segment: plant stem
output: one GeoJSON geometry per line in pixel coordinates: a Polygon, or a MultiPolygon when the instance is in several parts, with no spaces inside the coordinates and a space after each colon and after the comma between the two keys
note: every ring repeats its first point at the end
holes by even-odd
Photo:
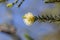
{"type": "Polygon", "coordinates": [[[17,6],[20,7],[21,6],[24,1],[25,0],[21,0],[23,1],[17,6]]]}
{"type": "Polygon", "coordinates": [[[60,15],[56,16],[56,14],[53,18],[53,15],[47,16],[49,15],[44,16],[44,15],[39,16],[38,14],[38,18],[37,16],[39,22],[42,22],[40,21],[45,22],[47,21],[51,23],[53,22],[60,21],[60,15]]]}

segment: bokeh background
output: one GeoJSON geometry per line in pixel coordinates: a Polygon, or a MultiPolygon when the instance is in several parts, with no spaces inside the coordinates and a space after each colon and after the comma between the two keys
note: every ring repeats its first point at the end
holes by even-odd
{"type": "MultiPolygon", "coordinates": [[[[13,22],[14,27],[16,27],[18,36],[19,36],[23,39],[21,40],[26,40],[24,36],[25,33],[27,33],[33,38],[35,39],[33,40],[40,40],[44,37],[43,36],[52,32],[55,32],[56,28],[55,30],[54,27],[56,25],[51,24],[46,22],[47,23],[40,23],[36,21],[32,26],[28,26],[24,24],[26,23],[23,22],[22,16],[27,13],[29,12],[33,13],[33,15],[37,16],[38,14],[42,14],[40,13],[48,8],[53,8],[55,4],[46,4],[45,5],[44,0],[25,0],[23,4],[18,8],[17,5],[23,0],[19,0],[19,2],[15,5],[13,5],[15,6],[11,8],[7,8],[6,5],[7,4],[1,3],[0,4],[0,24],[3,24],[4,22],[11,23],[10,19],[11,20],[12,19],[13,20],[12,24],[13,22]],[[6,14],[11,14],[9,15],[13,17],[11,18],[9,17],[10,16],[6,14]]],[[[11,36],[8,35],[0,32],[0,40],[12,40],[11,36]]],[[[15,1],[16,0],[9,0],[10,1],[7,3],[11,3],[15,1]]]]}

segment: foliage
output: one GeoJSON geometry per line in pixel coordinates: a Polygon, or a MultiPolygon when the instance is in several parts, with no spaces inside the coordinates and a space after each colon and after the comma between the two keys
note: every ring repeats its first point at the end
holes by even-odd
{"type": "Polygon", "coordinates": [[[32,38],[27,34],[23,35],[25,36],[26,40],[33,40],[33,38],[32,38]]]}

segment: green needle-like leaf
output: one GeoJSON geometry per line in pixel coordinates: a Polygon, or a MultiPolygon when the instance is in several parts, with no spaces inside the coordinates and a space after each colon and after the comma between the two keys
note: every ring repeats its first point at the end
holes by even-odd
{"type": "Polygon", "coordinates": [[[24,35],[27,40],[33,40],[33,38],[32,38],[27,34],[24,35]]]}

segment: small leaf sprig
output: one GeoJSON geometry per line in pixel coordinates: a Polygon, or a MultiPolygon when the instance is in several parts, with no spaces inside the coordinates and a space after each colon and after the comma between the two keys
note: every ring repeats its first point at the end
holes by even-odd
{"type": "MultiPolygon", "coordinates": [[[[16,1],[12,3],[8,3],[7,6],[7,7],[11,8],[12,7],[16,4],[17,4],[19,0],[16,0],[16,1]]],[[[20,7],[24,1],[25,0],[22,0],[21,3],[18,4],[18,7],[20,7]]]]}
{"type": "Polygon", "coordinates": [[[33,24],[35,21],[42,22],[47,22],[51,23],[58,22],[60,21],[60,14],[58,15],[53,16],[52,14],[46,15],[48,14],[44,15],[39,16],[41,15],[35,16],[30,12],[29,12],[23,16],[23,20],[25,24],[29,26],[33,24]]]}
{"type": "Polygon", "coordinates": [[[47,3],[51,3],[60,2],[60,0],[44,0],[46,4],[47,3]]]}
{"type": "Polygon", "coordinates": [[[18,7],[20,7],[23,3],[25,0],[22,0],[21,3],[18,4],[18,7]]]}
{"type": "Polygon", "coordinates": [[[12,3],[8,3],[7,6],[8,7],[10,8],[14,6],[18,1],[19,0],[16,0],[16,1],[12,3]]]}
{"type": "Polygon", "coordinates": [[[46,14],[46,16],[43,15],[39,16],[38,14],[38,20],[44,22],[48,21],[50,23],[58,21],[60,21],[60,15],[57,16],[57,15],[54,16],[50,14],[50,16],[46,14]]]}

